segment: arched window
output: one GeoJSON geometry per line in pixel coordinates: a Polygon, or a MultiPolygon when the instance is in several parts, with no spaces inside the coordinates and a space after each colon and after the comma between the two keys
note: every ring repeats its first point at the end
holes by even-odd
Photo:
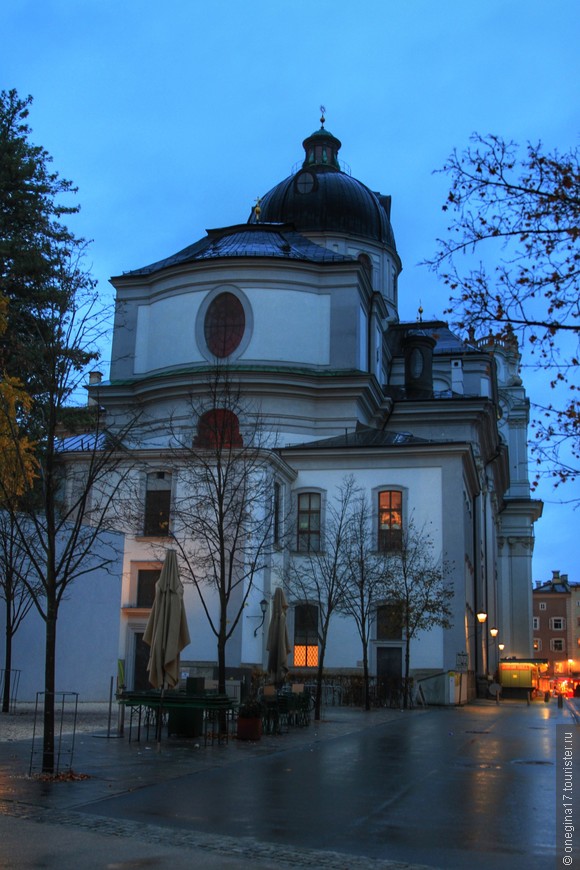
{"type": "Polygon", "coordinates": [[[226,409],[212,409],[201,416],[198,423],[198,431],[194,446],[211,448],[222,447],[243,447],[243,441],[239,429],[239,420],[234,413],[226,409]]]}
{"type": "Polygon", "coordinates": [[[204,333],[207,346],[210,352],[217,358],[226,358],[234,352],[240,344],[244,335],[245,327],[245,314],[243,306],[239,299],[232,293],[224,292],[215,297],[207,309],[204,322],[204,333]]]}

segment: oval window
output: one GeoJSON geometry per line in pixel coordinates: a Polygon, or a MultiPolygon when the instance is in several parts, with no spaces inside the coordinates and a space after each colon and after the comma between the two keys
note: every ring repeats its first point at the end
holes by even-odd
{"type": "Polygon", "coordinates": [[[230,355],[237,349],[241,342],[245,331],[245,313],[241,302],[234,294],[226,292],[219,295],[210,303],[205,317],[204,326],[205,341],[209,350],[215,357],[224,358],[230,355]]]}

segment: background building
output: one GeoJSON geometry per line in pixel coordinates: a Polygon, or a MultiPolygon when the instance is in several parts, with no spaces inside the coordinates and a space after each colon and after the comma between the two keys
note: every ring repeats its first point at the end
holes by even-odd
{"type": "Polygon", "coordinates": [[[580,584],[569,582],[568,575],[554,569],[552,579],[544,583],[536,583],[533,592],[533,640],[534,658],[548,660],[548,676],[555,684],[569,683],[580,679],[580,584]]]}

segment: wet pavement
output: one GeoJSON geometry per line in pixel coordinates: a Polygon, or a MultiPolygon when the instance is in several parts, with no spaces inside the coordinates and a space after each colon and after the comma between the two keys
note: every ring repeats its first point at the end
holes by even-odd
{"type": "Polygon", "coordinates": [[[553,867],[556,856],[556,813],[555,808],[556,724],[575,727],[576,701],[559,708],[554,700],[548,704],[507,701],[498,706],[484,701],[463,708],[433,708],[409,711],[380,710],[367,713],[346,708],[326,708],[323,722],[251,743],[231,740],[228,745],[205,746],[197,740],[163,740],[158,752],[157,744],[85,734],[77,735],[73,769],[89,778],[63,782],[43,782],[29,776],[30,741],[0,742],[0,867],[79,867],[98,868],[132,867],[269,868],[303,867],[354,870],[370,868],[525,868],[553,867]]]}

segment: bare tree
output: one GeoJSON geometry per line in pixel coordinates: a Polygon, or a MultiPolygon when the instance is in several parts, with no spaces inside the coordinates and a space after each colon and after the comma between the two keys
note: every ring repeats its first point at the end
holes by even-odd
{"type": "MultiPolygon", "coordinates": [[[[2,700],[2,712],[8,713],[13,690],[12,673],[12,647],[15,634],[34,604],[34,599],[30,589],[25,582],[27,565],[27,560],[14,529],[14,519],[10,512],[0,511],[0,598],[4,601],[6,618],[5,631],[5,671],[2,700]]],[[[41,594],[39,588],[36,593],[41,594]]]]}
{"type": "Polygon", "coordinates": [[[336,498],[328,503],[326,511],[326,520],[320,534],[320,546],[318,550],[309,550],[295,557],[286,570],[284,583],[293,602],[302,602],[316,605],[318,612],[317,628],[319,649],[316,684],[315,719],[319,720],[321,716],[322,689],[325,655],[331,619],[343,604],[348,576],[347,548],[349,535],[349,523],[357,491],[353,476],[344,479],[338,490],[336,498]]]}
{"type": "Polygon", "coordinates": [[[71,414],[68,402],[79,386],[86,380],[85,365],[94,361],[97,354],[89,349],[93,337],[100,334],[102,319],[100,311],[92,306],[93,298],[84,303],[51,307],[51,324],[42,333],[45,366],[42,398],[34,403],[35,428],[43,434],[36,446],[37,476],[26,493],[17,496],[0,481],[0,501],[9,516],[16,548],[26,564],[22,579],[45,625],[45,648],[43,742],[43,772],[54,772],[54,709],[56,676],[57,621],[60,603],[74,581],[94,570],[106,571],[119,557],[112,537],[102,534],[118,525],[116,494],[127,486],[131,465],[124,443],[135,424],[135,418],[113,433],[107,428],[105,417],[98,405],[71,414]],[[67,416],[69,433],[63,433],[60,421],[67,416]],[[78,433],[74,428],[75,419],[81,422],[78,433]]]}
{"type": "Polygon", "coordinates": [[[260,414],[252,408],[227,366],[215,366],[191,400],[191,413],[197,425],[194,437],[175,426],[172,431],[173,455],[179,470],[178,488],[172,509],[172,532],[185,576],[195,586],[210,627],[217,640],[218,686],[220,692],[225,692],[227,645],[237,628],[252,589],[268,565],[273,543],[274,506],[271,437],[265,430],[260,414]]]}
{"type": "Polygon", "coordinates": [[[354,501],[348,524],[347,544],[345,548],[346,567],[345,590],[339,609],[353,618],[362,644],[365,709],[371,710],[369,659],[368,653],[373,621],[375,617],[377,605],[385,598],[385,583],[384,560],[381,554],[377,553],[373,533],[372,512],[370,504],[362,491],[357,489],[354,493],[354,501]]]}
{"type": "Polygon", "coordinates": [[[401,548],[384,553],[384,581],[387,600],[399,609],[405,642],[404,706],[408,708],[410,697],[410,647],[412,639],[436,626],[447,628],[451,626],[451,603],[454,592],[447,580],[451,569],[434,554],[434,544],[425,527],[417,528],[412,517],[403,531],[401,548]]]}
{"type": "Polygon", "coordinates": [[[546,153],[542,146],[529,144],[525,152],[498,136],[473,134],[470,146],[461,153],[454,151],[440,171],[448,175],[452,185],[443,209],[453,215],[446,238],[439,240],[437,253],[427,263],[451,288],[452,311],[460,328],[464,327],[484,338],[489,332],[511,342],[516,333],[552,390],[552,399],[537,403],[534,423],[537,439],[537,459],[556,484],[577,478],[580,455],[580,405],[578,401],[578,375],[580,316],[578,281],[580,269],[580,171],[577,147],[563,153],[546,153]]]}

